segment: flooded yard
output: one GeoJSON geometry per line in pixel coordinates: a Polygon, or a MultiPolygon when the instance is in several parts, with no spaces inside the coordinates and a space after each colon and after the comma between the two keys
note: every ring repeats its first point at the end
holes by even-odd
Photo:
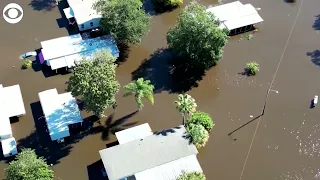
{"type": "MultiPolygon", "coordinates": [[[[18,121],[12,124],[13,134],[19,146],[34,148],[38,154],[45,157],[54,170],[56,177],[65,180],[75,179],[80,180],[97,180],[101,163],[98,150],[114,145],[115,139],[114,132],[123,129],[147,122],[154,132],[181,124],[182,118],[173,105],[178,93],[186,91],[195,98],[198,104],[198,109],[210,113],[216,125],[205,148],[201,149],[198,158],[208,180],[233,180],[237,179],[250,180],[300,180],[319,179],[320,137],[318,117],[320,112],[317,108],[309,109],[310,100],[320,92],[320,55],[319,47],[320,32],[319,8],[320,0],[298,0],[294,3],[288,3],[282,0],[247,0],[242,2],[261,8],[259,13],[265,22],[258,25],[260,31],[231,37],[224,51],[224,58],[214,67],[207,71],[205,75],[183,74],[179,71],[172,72],[172,65],[167,64],[170,57],[166,51],[166,34],[169,28],[174,26],[180,9],[167,13],[152,16],[150,31],[139,45],[130,47],[127,53],[127,60],[117,68],[117,77],[121,85],[125,85],[132,80],[142,76],[152,80],[156,89],[154,106],[147,103],[141,112],[136,113],[136,104],[133,97],[122,98],[120,91],[117,97],[118,107],[115,113],[108,109],[108,117],[101,119],[101,125],[86,112],[82,112],[83,118],[95,124],[91,131],[77,136],[62,146],[47,143],[42,121],[37,120],[41,115],[38,93],[56,87],[61,94],[65,89],[69,74],[46,77],[36,63],[32,68],[25,70],[20,69],[22,62],[18,58],[22,53],[39,49],[41,41],[68,35],[68,30],[63,26],[65,22],[54,2],[50,0],[14,0],[24,9],[24,17],[18,24],[12,25],[1,19],[0,45],[1,49],[0,83],[6,86],[20,84],[27,114],[18,121]],[[248,61],[257,61],[260,65],[260,71],[254,78],[240,75],[248,61]],[[269,87],[271,88],[265,108],[265,113],[261,116],[269,87]],[[248,123],[230,136],[227,134],[248,123]],[[245,37],[252,34],[250,41],[245,37]]],[[[216,0],[199,0],[206,6],[217,4],[216,0]]],[[[0,164],[0,169],[7,167],[7,163],[4,159],[0,164]]],[[[6,0],[0,2],[2,8],[12,1],[6,0]]],[[[0,170],[0,178],[4,178],[4,172],[0,170]]],[[[232,2],[222,0],[221,3],[232,2]]],[[[185,0],[185,5],[189,2],[185,0]]]]}

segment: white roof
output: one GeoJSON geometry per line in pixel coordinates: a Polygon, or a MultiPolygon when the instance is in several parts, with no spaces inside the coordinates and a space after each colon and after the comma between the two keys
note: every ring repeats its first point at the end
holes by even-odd
{"type": "Polygon", "coordinates": [[[236,2],[228,3],[223,5],[212,7],[207,9],[207,12],[210,12],[214,14],[221,23],[220,27],[225,27],[229,30],[230,30],[242,27],[249,25],[252,25],[263,21],[263,20],[260,16],[257,11],[251,4],[247,4],[243,5],[241,2],[237,1],[236,2]]]}
{"type": "Polygon", "coordinates": [[[83,121],[75,98],[69,93],[65,93],[59,95],[56,89],[51,89],[38,93],[39,97],[46,120],[50,136],[53,141],[65,137],[70,136],[69,129],[68,125],[78,123],[83,121]]]}
{"type": "Polygon", "coordinates": [[[0,105],[0,109],[1,107],[0,114],[0,138],[3,139],[7,138],[12,137],[12,131],[9,117],[6,116],[5,111],[4,112],[2,108],[3,108],[1,104],[0,105]]]}
{"type": "Polygon", "coordinates": [[[82,41],[82,38],[80,34],[74,34],[76,35],[67,36],[53,39],[44,41],[41,42],[42,50],[44,59],[47,60],[48,60],[60,57],[67,55],[73,54],[79,52],[74,49],[75,47],[70,45],[78,43],[82,41]]]}
{"type": "Polygon", "coordinates": [[[234,1],[236,2],[233,2],[208,8],[207,11],[212,13],[222,22],[228,20],[237,14],[233,13],[236,12],[242,8],[243,4],[239,1],[234,1]]]}
{"type": "Polygon", "coordinates": [[[139,139],[152,135],[153,133],[148,123],[146,123],[141,125],[140,125],[124,130],[115,133],[115,134],[118,140],[119,144],[123,144],[134,140],[139,139]]]}
{"type": "Polygon", "coordinates": [[[82,24],[89,21],[93,19],[99,19],[102,17],[100,13],[93,9],[93,7],[92,7],[97,0],[67,0],[69,5],[72,9],[74,13],[74,16],[78,24],[82,24]]]}
{"type": "Polygon", "coordinates": [[[135,174],[134,177],[135,175],[136,180],[151,180],[149,179],[156,180],[175,180],[181,175],[183,171],[187,173],[190,172],[203,172],[201,167],[197,159],[196,155],[189,155],[191,156],[184,157],[180,159],[149,169],[146,170],[135,174]]]}
{"type": "Polygon", "coordinates": [[[68,8],[63,9],[65,15],[67,19],[69,19],[73,17],[74,17],[74,13],[72,9],[70,7],[68,8]]]}
{"type": "Polygon", "coordinates": [[[4,156],[7,157],[14,155],[18,153],[17,150],[16,146],[16,142],[15,137],[14,139],[13,137],[8,139],[2,140],[1,141],[2,151],[4,156]]]}
{"type": "Polygon", "coordinates": [[[48,60],[52,70],[64,67],[69,67],[69,68],[74,66],[75,61],[79,61],[85,58],[87,59],[93,56],[96,51],[104,49],[109,51],[115,58],[119,58],[119,50],[114,40],[110,35],[90,39],[82,40],[77,36],[74,38],[66,38],[66,37],[54,39],[47,42],[41,43],[43,48],[42,51],[45,60],[48,60]]]}
{"type": "Polygon", "coordinates": [[[21,92],[20,87],[19,85],[12,85],[14,86],[10,86],[1,88],[1,94],[3,94],[3,96],[1,98],[1,104],[2,102],[5,106],[6,115],[9,117],[11,117],[23,115],[26,113],[22,96],[21,92]]]}

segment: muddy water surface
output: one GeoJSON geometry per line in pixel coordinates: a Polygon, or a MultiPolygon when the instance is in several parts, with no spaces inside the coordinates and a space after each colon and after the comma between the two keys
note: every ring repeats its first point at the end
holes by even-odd
{"type": "MultiPolygon", "coordinates": [[[[44,156],[55,171],[56,176],[64,180],[75,179],[98,179],[100,162],[98,151],[116,140],[112,132],[139,124],[148,122],[154,131],[172,127],[181,123],[181,117],[172,104],[180,91],[190,89],[189,93],[196,99],[200,110],[210,113],[216,124],[206,147],[200,150],[198,157],[208,180],[220,179],[225,180],[243,179],[247,180],[294,179],[314,179],[318,177],[319,157],[317,117],[319,113],[318,109],[309,110],[309,101],[319,90],[318,80],[319,74],[319,54],[317,44],[319,40],[317,21],[319,2],[315,0],[305,1],[295,24],[295,20],[302,0],[292,4],[277,0],[256,0],[244,1],[262,9],[259,13],[265,21],[259,25],[260,31],[253,34],[253,39],[247,40],[244,35],[231,38],[225,49],[224,57],[219,64],[211,69],[204,76],[192,78],[199,79],[198,84],[191,83],[181,74],[170,75],[171,68],[167,62],[171,58],[166,52],[166,31],[176,23],[176,17],[180,10],[152,16],[150,31],[143,39],[142,43],[129,49],[127,60],[117,68],[118,81],[123,85],[140,76],[150,79],[156,85],[155,103],[152,107],[146,102],[143,112],[133,113],[137,108],[133,98],[121,98],[121,91],[117,99],[119,107],[114,115],[110,109],[107,113],[108,117],[103,119],[101,128],[97,122],[92,132],[79,136],[63,147],[50,145],[44,146],[46,138],[43,134],[43,122],[34,122],[40,115],[37,92],[56,87],[62,93],[69,75],[57,75],[46,78],[36,64],[33,69],[20,70],[21,62],[17,57],[24,52],[40,48],[40,41],[68,35],[67,31],[63,26],[63,20],[59,11],[52,2],[44,1],[5,0],[0,2],[2,8],[10,2],[20,3],[24,10],[24,18],[19,24],[11,25],[1,19],[0,47],[1,51],[0,82],[6,86],[20,84],[25,104],[27,115],[12,125],[14,135],[20,147],[28,147],[35,148],[38,154],[44,156]],[[266,92],[270,85],[282,54],[283,58],[273,88],[280,92],[270,94],[265,114],[262,120],[258,118],[242,128],[229,137],[230,132],[260,115],[264,104],[266,92]],[[257,61],[261,66],[261,70],[256,77],[246,77],[241,74],[247,61],[257,61]],[[295,27],[285,52],[282,53],[294,22],[295,27]],[[104,123],[114,127],[110,129],[105,128],[104,123]]],[[[207,6],[217,4],[215,0],[204,0],[199,2],[207,6]]],[[[8,164],[4,160],[0,164],[0,169],[5,168],[8,164]]],[[[84,119],[91,115],[83,112],[84,119]]]]}

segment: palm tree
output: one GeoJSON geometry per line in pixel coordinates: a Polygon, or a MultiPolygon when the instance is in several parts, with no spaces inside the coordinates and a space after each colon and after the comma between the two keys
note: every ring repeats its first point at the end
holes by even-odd
{"type": "Polygon", "coordinates": [[[178,111],[182,114],[183,120],[183,125],[185,125],[185,121],[187,115],[188,116],[192,115],[192,113],[196,111],[197,104],[196,103],[194,99],[190,95],[186,94],[179,94],[178,99],[178,100],[174,102],[178,111]]]}
{"type": "Polygon", "coordinates": [[[134,95],[138,106],[138,111],[140,111],[143,107],[142,98],[146,98],[152,105],[154,102],[153,94],[154,88],[154,86],[152,85],[150,80],[144,80],[143,78],[139,78],[139,79],[124,86],[125,92],[123,95],[124,97],[132,95],[134,95]]]}

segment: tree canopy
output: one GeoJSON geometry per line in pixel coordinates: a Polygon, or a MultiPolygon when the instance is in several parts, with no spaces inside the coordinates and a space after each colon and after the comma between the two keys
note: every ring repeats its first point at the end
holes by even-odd
{"type": "Polygon", "coordinates": [[[196,124],[201,125],[208,131],[210,131],[213,127],[215,124],[214,125],[212,118],[211,120],[211,116],[207,113],[199,111],[197,111],[193,113],[191,117],[188,121],[187,123],[188,125],[192,124],[196,124]]]}
{"type": "Polygon", "coordinates": [[[183,125],[185,122],[186,115],[187,116],[193,115],[191,114],[196,111],[197,104],[196,103],[194,99],[190,95],[186,94],[179,94],[178,96],[178,100],[174,102],[175,105],[177,110],[182,114],[183,118],[183,125]]]}
{"type": "Polygon", "coordinates": [[[73,96],[81,96],[84,102],[86,111],[93,111],[95,115],[99,116],[103,115],[104,109],[110,107],[116,103],[115,96],[119,92],[120,85],[116,79],[116,68],[115,59],[110,52],[106,51],[99,51],[90,59],[85,59],[76,64],[73,73],[68,81],[68,85],[67,90],[71,92],[73,96]]]}
{"type": "Polygon", "coordinates": [[[54,176],[53,172],[46,163],[42,157],[37,157],[37,156],[34,151],[34,150],[29,149],[25,149],[20,153],[18,154],[15,161],[10,162],[9,166],[5,170],[5,172],[6,180],[52,180],[54,176]]]}
{"type": "Polygon", "coordinates": [[[197,148],[199,148],[205,146],[209,138],[209,134],[207,130],[201,125],[197,124],[190,124],[189,126],[188,124],[187,130],[191,137],[192,141],[197,148]]]}
{"type": "Polygon", "coordinates": [[[102,14],[102,18],[100,22],[101,28],[104,32],[109,33],[115,38],[118,43],[122,44],[126,44],[131,43],[136,44],[140,42],[143,35],[144,35],[149,31],[150,15],[146,14],[142,7],[143,5],[140,0],[110,0],[106,2],[105,0],[99,0],[95,5],[96,10],[102,14]]]}
{"type": "Polygon", "coordinates": [[[145,80],[142,78],[137,78],[139,79],[134,82],[132,82],[124,86],[125,92],[123,96],[127,96],[134,95],[138,106],[138,110],[141,110],[143,107],[142,98],[146,98],[152,105],[154,102],[153,94],[154,88],[154,86],[152,85],[150,80],[145,80]]]}
{"type": "Polygon", "coordinates": [[[177,180],[206,180],[206,178],[204,174],[200,172],[191,172],[189,173],[183,172],[183,174],[178,177],[177,180]]]}
{"type": "Polygon", "coordinates": [[[227,31],[219,28],[219,23],[213,14],[207,12],[205,7],[196,3],[197,2],[193,2],[185,8],[178,16],[178,22],[176,26],[168,31],[167,36],[167,40],[170,48],[176,53],[184,59],[188,60],[188,64],[205,69],[209,68],[214,65],[222,58],[223,52],[223,48],[227,42],[227,31]]]}

